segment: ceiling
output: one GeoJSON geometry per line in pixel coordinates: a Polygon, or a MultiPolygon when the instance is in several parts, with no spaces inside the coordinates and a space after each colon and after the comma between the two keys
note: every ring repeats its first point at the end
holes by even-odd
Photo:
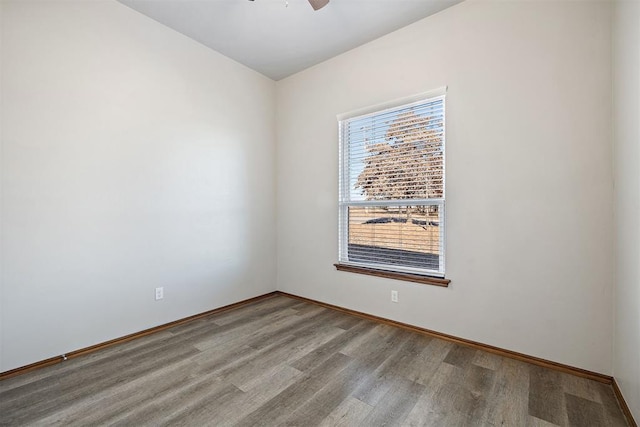
{"type": "Polygon", "coordinates": [[[329,4],[318,11],[314,11],[307,0],[287,0],[271,0],[117,0],[122,3],[179,32],[275,80],[281,79],[444,9],[463,0],[331,0],[329,4]]]}

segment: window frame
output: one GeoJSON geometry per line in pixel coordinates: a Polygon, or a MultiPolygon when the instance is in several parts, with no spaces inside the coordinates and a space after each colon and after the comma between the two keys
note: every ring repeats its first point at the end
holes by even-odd
{"type": "Polygon", "coordinates": [[[381,104],[338,116],[339,162],[338,191],[338,263],[334,265],[339,270],[442,286],[448,286],[449,280],[445,279],[446,265],[446,122],[446,87],[436,90],[381,104]],[[442,198],[417,199],[351,200],[348,196],[350,192],[350,145],[346,135],[350,121],[386,114],[395,110],[406,109],[436,101],[442,101],[442,198]],[[383,206],[434,206],[438,206],[439,214],[439,243],[440,251],[439,256],[438,271],[429,269],[387,264],[380,264],[352,261],[348,259],[349,231],[348,211],[350,207],[383,206]]]}

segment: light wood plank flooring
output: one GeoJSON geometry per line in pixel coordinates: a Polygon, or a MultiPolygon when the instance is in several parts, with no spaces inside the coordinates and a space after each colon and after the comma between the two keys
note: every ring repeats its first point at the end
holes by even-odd
{"type": "Polygon", "coordinates": [[[393,426],[627,426],[610,386],[568,375],[353,316],[283,296],[276,296],[33,372],[0,382],[0,426],[40,425],[206,426],[393,426]]]}

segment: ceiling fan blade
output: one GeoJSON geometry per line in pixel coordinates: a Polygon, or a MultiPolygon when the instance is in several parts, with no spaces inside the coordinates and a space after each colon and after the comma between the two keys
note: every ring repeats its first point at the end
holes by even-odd
{"type": "Polygon", "coordinates": [[[308,0],[313,9],[317,11],[318,10],[325,6],[329,3],[329,0],[308,0]]]}

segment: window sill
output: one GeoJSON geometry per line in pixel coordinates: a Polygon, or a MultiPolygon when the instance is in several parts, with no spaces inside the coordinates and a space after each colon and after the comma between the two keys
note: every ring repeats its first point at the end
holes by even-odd
{"type": "Polygon", "coordinates": [[[334,264],[337,270],[380,277],[398,280],[401,280],[430,285],[444,287],[448,287],[450,280],[448,279],[422,275],[407,273],[394,272],[363,267],[336,263],[338,264],[334,264]]]}

